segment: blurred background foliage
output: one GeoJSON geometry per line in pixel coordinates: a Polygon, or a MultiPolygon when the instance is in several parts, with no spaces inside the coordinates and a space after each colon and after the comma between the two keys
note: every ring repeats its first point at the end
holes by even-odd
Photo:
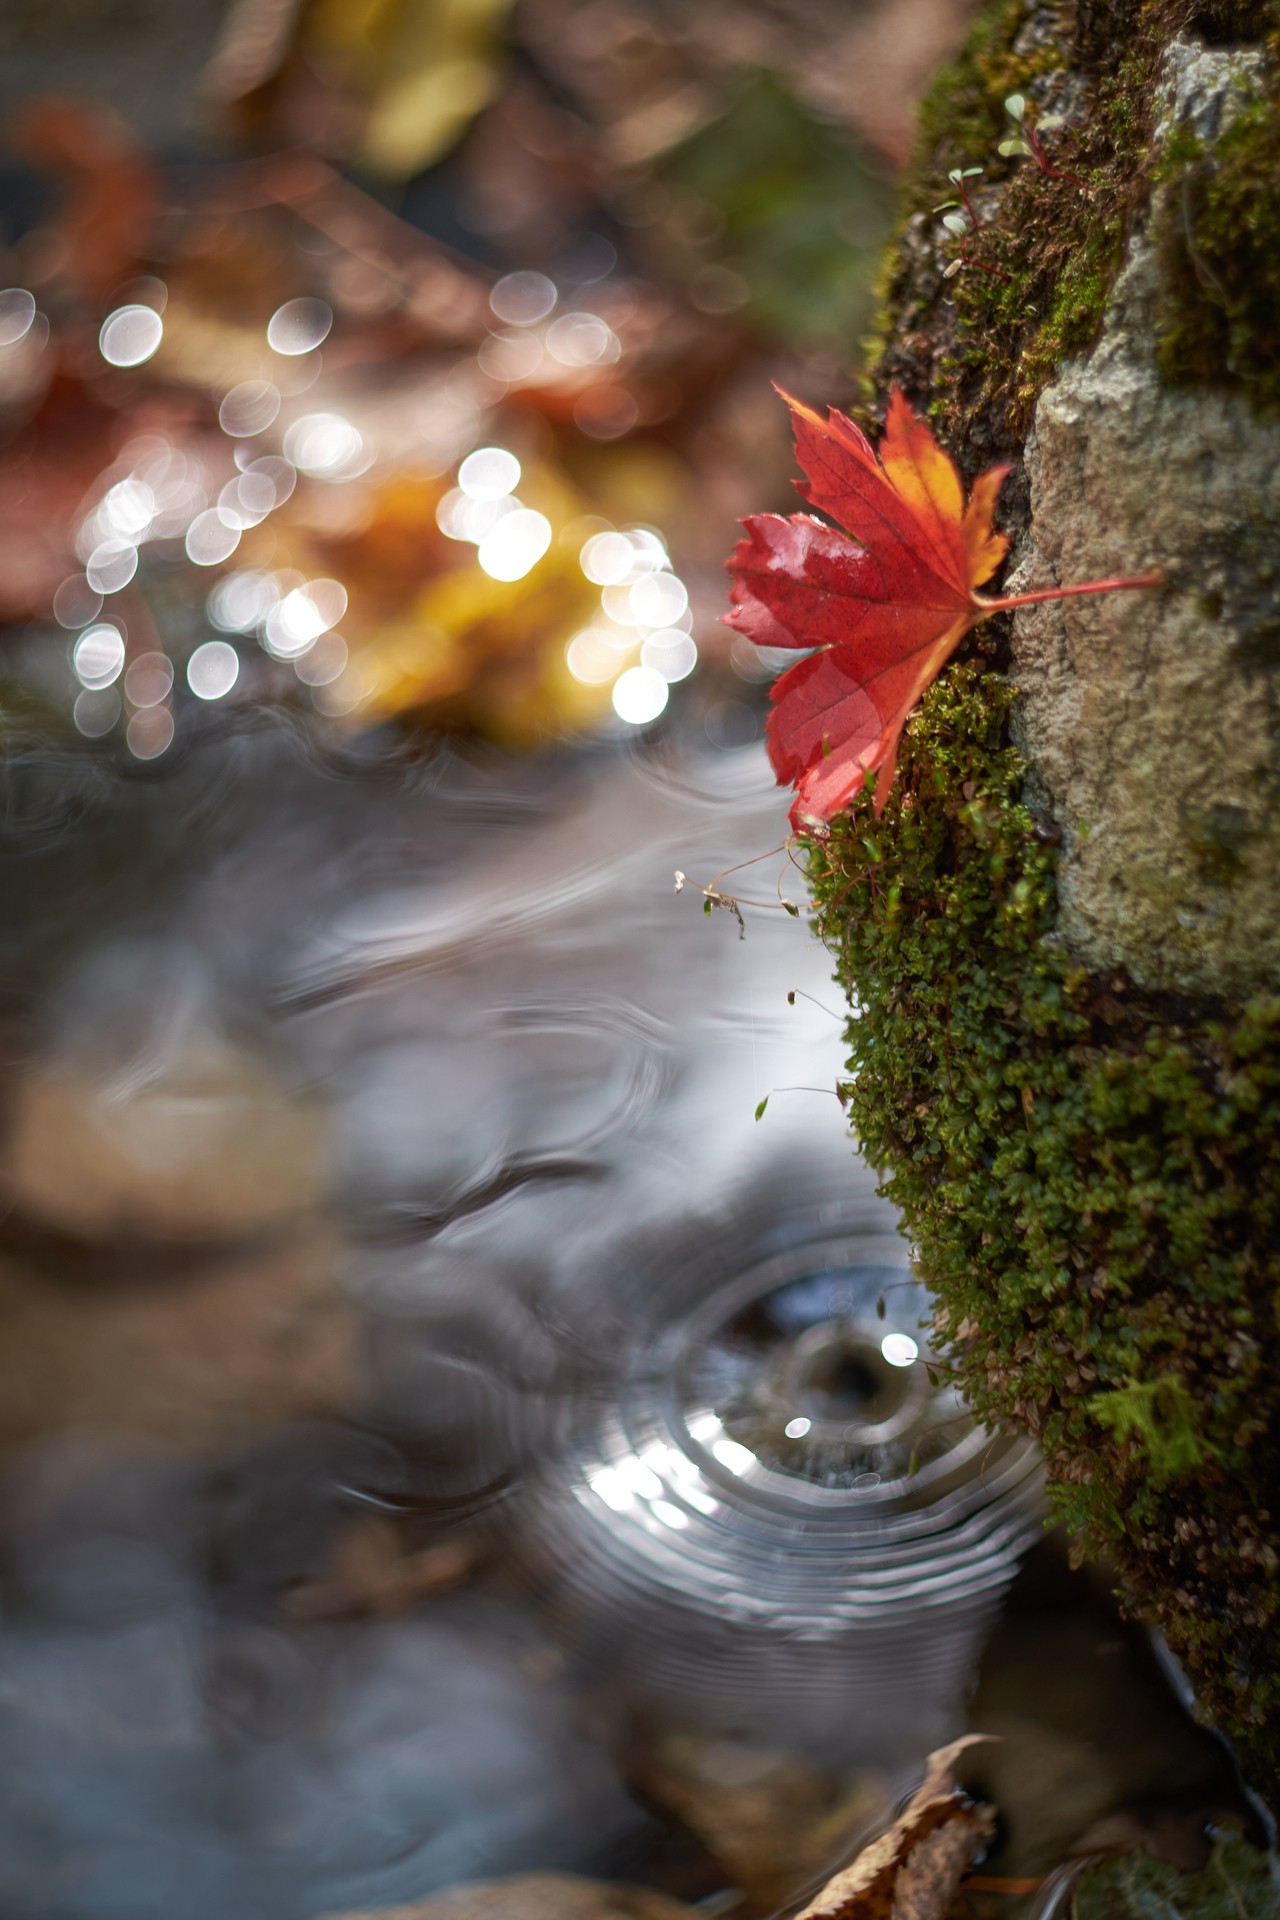
{"type": "Polygon", "coordinates": [[[770,379],[817,398],[847,398],[919,89],[965,29],[966,0],[674,7],[602,0],[237,0],[225,8],[18,0],[0,24],[10,138],[0,182],[4,253],[0,315],[0,702],[10,745],[52,738],[135,764],[161,761],[222,716],[284,705],[318,731],[394,721],[477,733],[514,748],[674,721],[729,747],[755,739],[771,663],[721,630],[722,566],[739,514],[788,497],[789,446],[770,379]],[[513,457],[489,474],[461,463],[487,448],[513,457]]]}

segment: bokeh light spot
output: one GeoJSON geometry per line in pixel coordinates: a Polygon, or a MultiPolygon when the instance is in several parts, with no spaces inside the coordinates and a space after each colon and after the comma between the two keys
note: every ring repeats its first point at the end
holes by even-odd
{"type": "Polygon", "coordinates": [[[184,546],[188,556],[196,565],[207,566],[219,564],[229,558],[239,543],[241,535],[239,526],[229,526],[220,516],[216,509],[208,509],[198,514],[187,529],[184,546]]]}
{"type": "Polygon", "coordinates": [[[73,648],[73,667],[84,688],[95,690],[107,687],[117,679],[124,665],[126,651],[124,638],[117,627],[107,622],[89,627],[80,635],[73,648]]]}
{"type": "Polygon", "coordinates": [[[122,707],[118,693],[112,687],[81,691],[73,706],[73,721],[78,731],[86,738],[99,739],[112,730],[121,717],[122,707]]]}
{"type": "Polygon", "coordinates": [[[37,309],[35,297],[26,289],[14,287],[0,290],[0,348],[16,344],[28,334],[34,321],[37,309]]]}
{"type": "Polygon", "coordinates": [[[509,274],[500,279],[491,291],[490,306],[497,318],[508,325],[524,327],[536,324],[551,312],[558,298],[557,286],[545,275],[536,271],[520,270],[509,274]]]}
{"type": "Polygon", "coordinates": [[[55,592],[52,604],[53,613],[58,624],[68,629],[80,628],[94,619],[102,609],[103,595],[91,587],[83,574],[73,574],[63,580],[55,592]]]}
{"type": "Polygon", "coordinates": [[[480,542],[477,557],[481,569],[493,579],[511,582],[526,576],[547,551],[551,543],[552,529],[544,515],[529,509],[518,509],[504,515],[480,542]]]}
{"type": "Polygon", "coordinates": [[[626,535],[618,532],[603,532],[595,534],[585,542],[580,554],[580,565],[587,579],[600,586],[619,584],[626,581],[632,570],[634,561],[634,550],[626,535]]]}
{"type": "Polygon", "coordinates": [[[229,437],[248,438],[266,431],[278,416],[281,404],[280,392],[273,383],[263,380],[249,380],[236,385],[224,396],[219,409],[219,425],[229,437]]]}
{"type": "Polygon", "coordinates": [[[612,633],[602,628],[587,628],[575,634],[566,647],[566,662],[573,677],[585,685],[604,685],[616,679],[624,664],[626,647],[633,644],[633,635],[622,636],[625,646],[620,648],[612,633]]]}
{"type": "Polygon", "coordinates": [[[328,686],[337,680],[347,667],[348,649],[341,635],[332,631],[320,635],[314,646],[294,661],[294,672],[301,682],[314,688],[328,686]]]}
{"type": "Polygon", "coordinates": [[[334,481],[351,477],[365,469],[369,460],[363,438],[350,421],[335,413],[319,412],[302,416],[287,429],[283,444],[286,457],[301,471],[313,477],[334,481]]]}
{"type": "Polygon", "coordinates": [[[173,686],[174,674],[172,662],[162,652],[152,651],[138,657],[130,665],[123,679],[125,698],[136,708],[143,709],[159,706],[167,697],[173,686]]]}
{"type": "Polygon", "coordinates": [[[655,671],[669,684],[678,683],[692,673],[698,661],[698,649],[691,636],[679,629],[664,629],[649,635],[642,646],[640,658],[642,665],[655,671]]]}
{"type": "Polygon", "coordinates": [[[321,344],[328,335],[333,323],[333,312],[325,302],[316,298],[300,297],[284,303],[273,315],[267,326],[268,345],[282,355],[293,357],[305,354],[321,344]]]}
{"type": "Polygon", "coordinates": [[[521,464],[514,454],[501,447],[486,447],[475,450],[464,459],[458,471],[459,489],[470,498],[479,501],[496,500],[513,493],[521,477],[521,464]]]}
{"type": "Polygon", "coordinates": [[[682,582],[670,573],[655,573],[641,579],[631,589],[631,607],[637,623],[656,628],[670,627],[684,612],[688,604],[688,593],[682,582]]]}
{"type": "Polygon", "coordinates": [[[645,725],[658,717],[668,704],[668,683],[651,668],[642,665],[627,669],[615,682],[612,693],[613,706],[620,719],[631,725],[645,725]]]}
{"type": "Polygon", "coordinates": [[[157,706],[134,713],[126,732],[126,741],[131,753],[140,760],[152,760],[163,754],[171,743],[174,735],[173,717],[165,706],[157,706]]]}
{"type": "Polygon", "coordinates": [[[97,544],[89,556],[86,566],[86,580],[91,588],[105,596],[121,590],[132,580],[137,570],[138,552],[134,542],[120,539],[108,539],[97,544]]]}
{"type": "Polygon", "coordinates": [[[190,689],[199,698],[206,701],[221,699],[235,686],[239,671],[239,655],[228,642],[215,640],[203,643],[195,649],[187,663],[187,678],[190,689]]]}
{"type": "Polygon", "coordinates": [[[164,330],[162,317],[152,307],[141,305],[127,305],[113,311],[103,323],[99,335],[99,350],[111,365],[128,368],[143,364],[153,356],[160,344],[164,330]]]}
{"type": "Polygon", "coordinates": [[[611,328],[597,315],[587,312],[576,312],[563,315],[551,324],[546,335],[546,350],[562,365],[575,368],[616,362],[621,352],[620,343],[611,328]]]}

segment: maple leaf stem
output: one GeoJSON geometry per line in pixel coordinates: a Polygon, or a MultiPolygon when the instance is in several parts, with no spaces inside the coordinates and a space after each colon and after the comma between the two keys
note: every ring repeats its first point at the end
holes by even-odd
{"type": "Polygon", "coordinates": [[[982,618],[994,612],[1076,596],[1113,591],[1152,588],[1163,584],[1163,574],[1158,568],[1138,576],[1118,576],[1095,581],[1034,591],[1005,597],[987,598],[974,594],[973,601],[982,618]]]}

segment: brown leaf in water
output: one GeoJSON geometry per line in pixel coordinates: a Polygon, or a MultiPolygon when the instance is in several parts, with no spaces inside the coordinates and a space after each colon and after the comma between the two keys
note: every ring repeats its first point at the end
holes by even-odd
{"type": "Polygon", "coordinates": [[[923,1782],[894,1826],[859,1854],[850,1866],[833,1876],[797,1920],[947,1920],[962,1878],[976,1854],[992,1837],[995,1826],[995,1809],[969,1801],[956,1787],[951,1768],[960,1754],[988,1736],[970,1734],[929,1755],[923,1782]]]}

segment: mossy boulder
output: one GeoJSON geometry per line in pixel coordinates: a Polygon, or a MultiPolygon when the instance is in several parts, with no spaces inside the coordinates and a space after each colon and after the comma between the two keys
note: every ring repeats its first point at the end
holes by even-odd
{"type": "Polygon", "coordinates": [[[898,780],[879,819],[866,795],[808,847],[817,921],[851,1001],[849,1109],[860,1147],[881,1171],[936,1298],[939,1340],[980,1415],[1037,1433],[1049,1463],[1055,1507],[1087,1551],[1107,1557],[1137,1610],[1161,1628],[1192,1676],[1203,1709],[1238,1742],[1255,1784],[1274,1799],[1280,1770],[1280,844],[1280,732],[1266,622],[1280,525],[1271,332],[1280,303],[1280,239],[1257,170],[1280,125],[1280,29],[1267,6],[1086,3],[1071,11],[998,0],[925,108],[920,152],[884,294],[872,389],[903,385],[970,473],[1003,456],[1020,462],[1004,508],[1023,578],[1041,583],[1160,563],[1167,585],[1145,605],[1123,596],[981,627],[908,723],[898,780]],[[996,156],[1012,91],[1024,95],[1046,165],[996,156]],[[979,226],[959,239],[929,209],[948,196],[948,171],[983,164],[969,188],[979,226]],[[1276,305],[1215,265],[1233,220],[1257,272],[1274,276],[1276,305]],[[1116,907],[1137,862],[1144,884],[1116,907]],[[1229,343],[1221,358],[1200,350],[1206,335],[1229,343]],[[1110,726],[1106,764],[1090,753],[1110,726]]]}

